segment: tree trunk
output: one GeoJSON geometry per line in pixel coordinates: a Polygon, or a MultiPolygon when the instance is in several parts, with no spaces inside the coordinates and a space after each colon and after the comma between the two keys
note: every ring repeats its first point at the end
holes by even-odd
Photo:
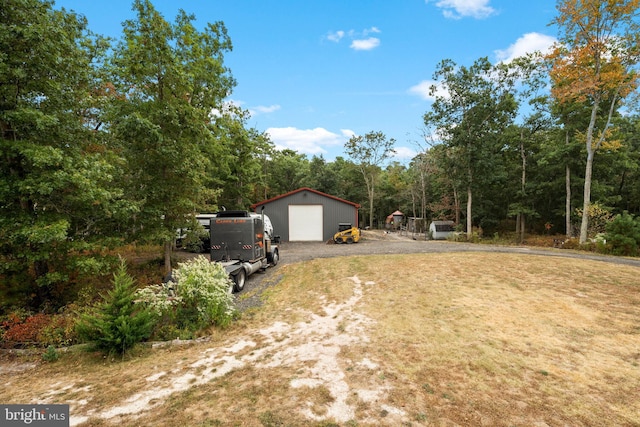
{"type": "Polygon", "coordinates": [[[565,186],[566,191],[565,214],[566,237],[570,239],[573,235],[573,230],[571,218],[571,174],[570,167],[567,163],[566,167],[566,171],[565,186]]]}
{"type": "Polygon", "coordinates": [[[460,208],[460,201],[456,186],[453,189],[454,200],[455,218],[455,223],[456,225],[460,224],[460,219],[461,215],[460,208]]]}
{"type": "Polygon", "coordinates": [[[468,186],[467,191],[467,197],[468,195],[467,202],[467,239],[471,241],[472,235],[472,193],[471,186],[468,186]]]}
{"type": "MultiPolygon", "coordinates": [[[[524,135],[521,131],[520,138],[520,151],[522,163],[521,185],[522,199],[522,204],[521,208],[524,209],[524,204],[526,200],[526,152],[524,146],[524,135]]],[[[525,227],[525,213],[521,212],[519,216],[520,221],[519,222],[520,228],[518,231],[519,239],[519,243],[522,243],[524,241],[525,227]]]]}
{"type": "MultiPolygon", "coordinates": [[[[587,160],[585,170],[585,177],[583,199],[583,212],[580,231],[580,244],[586,243],[589,223],[589,212],[591,197],[591,191],[592,175],[593,161],[596,148],[593,143],[593,137],[597,116],[599,98],[596,98],[592,109],[590,122],[586,134],[586,140],[587,160]]],[[[612,103],[609,115],[609,121],[613,110],[614,103],[612,103]]]]}
{"type": "Polygon", "coordinates": [[[588,150],[589,152],[587,157],[587,161],[585,171],[584,193],[583,212],[580,231],[580,244],[584,244],[587,240],[587,236],[589,221],[589,214],[591,194],[591,188],[592,174],[593,162],[594,154],[592,150],[588,150]]]}
{"type": "Polygon", "coordinates": [[[467,239],[471,241],[472,235],[472,191],[471,187],[473,180],[473,175],[470,165],[467,172],[468,173],[467,196],[467,239]]]}
{"type": "Polygon", "coordinates": [[[169,274],[170,276],[172,270],[171,265],[171,258],[173,242],[169,240],[170,241],[165,241],[164,246],[164,278],[169,277],[169,274]]]}
{"type": "Polygon", "coordinates": [[[374,202],[374,185],[372,181],[371,185],[371,189],[369,197],[369,210],[370,208],[369,223],[370,229],[373,229],[373,220],[374,216],[373,212],[374,202]]]}

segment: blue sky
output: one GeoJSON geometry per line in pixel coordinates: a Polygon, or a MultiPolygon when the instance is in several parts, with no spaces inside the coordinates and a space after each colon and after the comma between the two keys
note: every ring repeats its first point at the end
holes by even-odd
{"type": "MultiPolygon", "coordinates": [[[[290,148],[309,157],[322,154],[329,162],[344,154],[343,145],[352,136],[378,130],[396,141],[396,161],[409,161],[422,147],[423,116],[431,102],[427,94],[436,65],[443,59],[451,59],[461,65],[470,65],[477,59],[485,56],[494,63],[535,50],[543,50],[555,40],[557,30],[548,25],[556,15],[555,0],[194,0],[189,1],[155,0],[153,4],[168,22],[173,22],[180,8],[196,16],[196,25],[202,28],[207,22],[224,21],[233,44],[233,51],[225,55],[225,62],[238,82],[229,100],[252,113],[248,125],[268,134],[278,148],[290,148]]],[[[123,21],[134,17],[129,0],[57,0],[54,7],[74,11],[87,17],[92,32],[116,38],[121,37],[123,21]]]]}

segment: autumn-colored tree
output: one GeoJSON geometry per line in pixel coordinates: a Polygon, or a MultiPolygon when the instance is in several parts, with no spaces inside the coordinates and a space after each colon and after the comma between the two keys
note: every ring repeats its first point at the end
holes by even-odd
{"type": "MultiPolygon", "coordinates": [[[[639,42],[640,38],[638,18],[640,0],[563,0],[558,2],[557,7],[559,14],[552,22],[558,26],[561,37],[548,57],[550,65],[550,77],[552,81],[552,95],[559,104],[569,104],[582,103],[588,105],[590,112],[590,117],[587,128],[579,134],[586,145],[587,157],[585,172],[583,212],[589,212],[591,200],[591,189],[594,154],[600,147],[615,144],[611,137],[611,119],[625,98],[637,88],[638,78],[634,68],[638,61],[640,50],[639,42]]],[[[583,215],[580,231],[580,242],[584,243],[587,239],[588,215],[583,215]]]]}

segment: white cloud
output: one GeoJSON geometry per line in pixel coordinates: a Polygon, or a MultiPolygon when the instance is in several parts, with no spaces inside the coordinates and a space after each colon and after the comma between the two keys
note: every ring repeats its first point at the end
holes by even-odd
{"type": "Polygon", "coordinates": [[[436,7],[443,9],[443,14],[446,18],[459,19],[465,17],[472,17],[478,19],[484,19],[496,13],[495,9],[489,6],[489,0],[425,0],[426,3],[435,2],[436,7]]]}
{"type": "Polygon", "coordinates": [[[345,36],[345,32],[341,30],[333,32],[331,32],[327,35],[327,39],[329,40],[337,43],[338,42],[345,36]]]}
{"type": "Polygon", "coordinates": [[[354,131],[347,129],[341,129],[341,132],[344,137],[348,139],[349,139],[354,136],[356,136],[356,134],[354,131]]]}
{"type": "Polygon", "coordinates": [[[370,50],[375,48],[380,45],[380,39],[373,37],[369,37],[371,38],[357,40],[353,40],[350,46],[352,48],[355,50],[370,50]]]}
{"type": "Polygon", "coordinates": [[[273,104],[275,105],[265,106],[258,106],[249,108],[249,112],[253,118],[256,115],[272,113],[281,109],[281,105],[273,104]]]}
{"type": "Polygon", "coordinates": [[[277,149],[291,149],[301,154],[316,155],[326,154],[329,151],[324,147],[331,147],[341,145],[354,133],[350,130],[342,129],[340,135],[329,131],[323,128],[305,129],[299,129],[292,127],[285,127],[283,128],[269,128],[266,130],[277,149]]]}
{"type": "Polygon", "coordinates": [[[376,27],[374,26],[369,29],[365,29],[363,32],[363,35],[366,36],[371,33],[381,33],[381,31],[376,27]]]}
{"type": "Polygon", "coordinates": [[[378,34],[382,32],[378,27],[374,26],[358,32],[352,29],[348,31],[341,30],[330,32],[325,37],[330,41],[338,43],[345,37],[351,41],[350,48],[357,50],[372,50],[380,45],[380,39],[377,37],[369,37],[370,34],[378,34]]]}
{"type": "Polygon", "coordinates": [[[512,61],[517,57],[521,57],[533,52],[538,51],[545,54],[557,40],[555,37],[533,32],[525,34],[516,40],[516,42],[509,46],[507,49],[493,51],[498,61],[508,63],[512,61]]]}
{"type": "Polygon", "coordinates": [[[418,154],[417,151],[409,147],[394,147],[395,153],[392,157],[394,159],[399,161],[410,160],[412,159],[418,154]]]}
{"type": "Polygon", "coordinates": [[[416,85],[411,87],[408,91],[412,94],[417,95],[423,99],[429,101],[434,101],[436,97],[447,97],[448,95],[446,90],[440,83],[433,80],[424,80],[416,85]],[[431,95],[431,88],[434,84],[436,86],[436,90],[435,94],[431,95]]]}

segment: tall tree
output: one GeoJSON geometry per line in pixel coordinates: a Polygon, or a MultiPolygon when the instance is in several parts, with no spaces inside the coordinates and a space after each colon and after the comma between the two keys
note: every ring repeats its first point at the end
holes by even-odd
{"type": "Polygon", "coordinates": [[[584,167],[580,154],[580,148],[584,145],[577,139],[581,136],[579,130],[587,127],[589,116],[588,108],[585,108],[585,104],[579,103],[561,103],[554,101],[551,106],[552,115],[561,127],[559,131],[561,135],[557,139],[549,148],[545,155],[547,161],[555,162],[561,162],[564,164],[565,186],[565,234],[568,239],[574,236],[573,206],[580,202],[574,199],[573,185],[574,187],[574,175],[575,171],[584,167]]]}
{"type": "Polygon", "coordinates": [[[256,201],[256,196],[261,199],[260,195],[255,193],[259,187],[263,191],[266,181],[266,176],[264,168],[264,161],[273,152],[273,145],[266,134],[245,126],[246,116],[242,114],[225,114],[216,120],[216,133],[221,146],[220,152],[215,160],[218,165],[210,171],[216,174],[215,179],[221,181],[219,185],[223,190],[218,203],[229,209],[246,209],[256,201]]]}
{"type": "Polygon", "coordinates": [[[0,273],[6,291],[15,295],[19,287],[32,298],[25,302],[35,307],[47,302],[55,306],[68,284],[71,276],[78,272],[100,273],[100,259],[77,256],[84,251],[89,252],[105,242],[102,238],[112,235],[110,219],[118,215],[117,201],[120,195],[112,180],[116,172],[109,154],[101,143],[97,134],[91,131],[86,113],[96,108],[95,101],[100,98],[97,69],[108,43],[88,33],[85,19],[64,10],[52,10],[53,2],[36,0],[3,0],[0,9],[0,137],[0,273]]]}
{"type": "Polygon", "coordinates": [[[412,184],[410,188],[411,200],[411,212],[414,217],[419,218],[423,221],[426,221],[427,209],[427,204],[429,177],[431,162],[429,156],[429,152],[425,152],[419,154],[413,158],[410,164],[409,172],[411,176],[410,180],[412,184]]]}
{"type": "MultiPolygon", "coordinates": [[[[512,76],[510,82],[510,90],[515,93],[519,106],[526,105],[529,110],[523,116],[521,125],[513,128],[512,137],[507,139],[506,146],[517,151],[520,162],[520,185],[513,202],[509,207],[509,212],[516,217],[516,232],[519,242],[524,241],[527,219],[538,215],[532,202],[530,191],[531,186],[527,181],[527,175],[530,159],[535,152],[535,148],[538,144],[538,135],[550,127],[547,97],[539,95],[542,89],[548,82],[544,77],[541,54],[535,53],[526,56],[517,58],[509,64],[505,64],[502,68],[505,73],[512,76]]],[[[507,167],[509,171],[515,168],[507,167]]]]}
{"type": "Polygon", "coordinates": [[[389,139],[381,132],[376,132],[372,131],[362,136],[352,136],[345,144],[345,151],[350,158],[356,163],[363,177],[367,191],[367,195],[369,203],[369,227],[373,228],[375,190],[382,163],[387,159],[395,152],[394,149],[395,139],[389,139]]]}
{"type": "Polygon", "coordinates": [[[309,162],[305,155],[290,149],[276,150],[272,153],[272,157],[269,168],[267,172],[267,180],[270,190],[270,197],[289,192],[304,186],[305,180],[309,173],[309,162]]]}
{"type": "Polygon", "coordinates": [[[321,154],[319,157],[314,155],[310,161],[309,165],[310,169],[309,179],[307,183],[307,186],[328,194],[337,194],[340,180],[338,176],[331,170],[329,165],[321,154]]]}
{"type": "Polygon", "coordinates": [[[473,222],[472,208],[474,191],[484,179],[490,179],[495,175],[496,160],[499,154],[498,134],[513,120],[517,107],[513,95],[508,91],[509,85],[504,85],[496,68],[485,58],[479,58],[470,67],[458,66],[451,60],[444,60],[438,66],[433,78],[442,86],[432,86],[431,93],[436,97],[430,111],[424,115],[424,121],[427,128],[432,130],[449,147],[448,154],[452,155],[460,166],[461,176],[455,177],[464,183],[467,194],[467,237],[471,239],[473,222]],[[444,95],[439,89],[444,89],[444,95]]]}
{"type": "Polygon", "coordinates": [[[619,118],[619,124],[617,127],[620,131],[623,142],[622,153],[619,160],[619,165],[616,165],[614,179],[615,189],[615,193],[619,200],[617,204],[618,211],[627,211],[632,214],[638,216],[640,213],[640,117],[636,116],[619,118]]]}
{"type": "Polygon", "coordinates": [[[406,166],[396,161],[392,161],[381,173],[377,201],[377,215],[385,217],[398,209],[407,216],[412,215],[412,210],[410,180],[410,175],[406,166]]]}
{"type": "Polygon", "coordinates": [[[590,109],[589,124],[582,134],[587,152],[583,200],[583,213],[580,231],[580,243],[586,242],[587,237],[594,155],[599,148],[606,144],[611,133],[609,128],[614,113],[624,99],[636,88],[638,77],[634,70],[640,54],[640,28],[638,21],[639,0],[560,0],[557,6],[559,14],[553,21],[559,28],[561,35],[559,42],[548,56],[551,65],[550,76],[552,80],[552,95],[561,104],[578,102],[587,104],[590,109]]]}
{"type": "Polygon", "coordinates": [[[125,98],[113,105],[112,128],[129,163],[129,189],[134,199],[142,202],[136,226],[142,237],[156,239],[163,242],[166,274],[171,270],[170,260],[175,230],[184,225],[186,217],[212,201],[215,193],[209,189],[211,157],[211,147],[217,144],[212,123],[212,111],[221,109],[223,99],[229,95],[235,83],[223,61],[224,53],[233,49],[223,22],[209,23],[203,31],[198,31],[193,24],[195,17],[180,10],[174,24],[167,22],[148,0],[135,0],[132,6],[138,17],[124,22],[124,37],[114,50],[112,64],[118,87],[125,98]]]}

